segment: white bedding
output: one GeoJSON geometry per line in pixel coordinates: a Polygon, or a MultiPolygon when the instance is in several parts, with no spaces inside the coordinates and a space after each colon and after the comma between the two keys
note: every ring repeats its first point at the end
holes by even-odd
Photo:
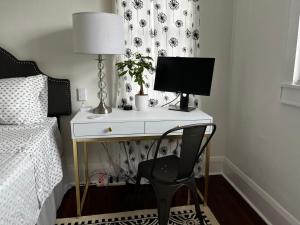
{"type": "Polygon", "coordinates": [[[0,225],[18,225],[16,224],[32,225],[36,223],[41,208],[47,198],[51,193],[56,185],[62,180],[62,171],[60,155],[60,135],[57,126],[56,118],[47,118],[46,121],[40,124],[28,125],[1,125],[0,128],[0,225]]]}

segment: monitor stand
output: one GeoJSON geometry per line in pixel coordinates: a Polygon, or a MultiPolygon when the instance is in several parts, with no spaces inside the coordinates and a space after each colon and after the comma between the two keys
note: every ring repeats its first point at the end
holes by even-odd
{"type": "Polygon", "coordinates": [[[188,106],[189,102],[189,94],[182,94],[181,92],[180,100],[180,104],[179,106],[175,105],[171,105],[169,106],[169,110],[181,111],[188,112],[189,112],[196,109],[196,107],[190,107],[188,106]]]}

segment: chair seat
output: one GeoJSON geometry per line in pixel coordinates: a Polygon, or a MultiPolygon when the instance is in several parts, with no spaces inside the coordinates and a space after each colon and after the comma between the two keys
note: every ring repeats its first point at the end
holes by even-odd
{"type": "Polygon", "coordinates": [[[153,179],[158,180],[164,182],[175,182],[177,178],[178,174],[179,164],[179,159],[178,157],[174,155],[170,155],[165,157],[157,158],[155,163],[155,167],[153,173],[153,177],[151,177],[151,171],[154,160],[148,160],[140,163],[139,166],[139,170],[141,171],[142,177],[144,177],[151,181],[153,179]]]}

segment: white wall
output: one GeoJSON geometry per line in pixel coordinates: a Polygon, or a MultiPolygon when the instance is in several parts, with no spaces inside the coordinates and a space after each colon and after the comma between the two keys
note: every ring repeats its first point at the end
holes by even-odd
{"type": "Polygon", "coordinates": [[[289,17],[289,0],[235,0],[233,41],[232,74],[230,85],[230,100],[228,148],[225,156],[231,161],[274,199],[300,221],[300,175],[299,171],[300,159],[300,140],[299,136],[300,130],[300,108],[289,107],[280,103],[280,84],[284,79],[286,70],[286,47],[289,17]]]}
{"type": "Polygon", "coordinates": [[[231,0],[222,1],[218,0],[201,0],[201,18],[200,33],[201,31],[200,40],[201,56],[206,57],[215,57],[216,59],[211,95],[210,97],[201,97],[203,110],[213,116],[216,124],[217,124],[217,132],[213,140],[213,147],[212,154],[216,156],[223,156],[226,148],[226,141],[228,122],[228,111],[229,107],[228,105],[230,60],[232,33],[233,7],[233,1],[231,0]]]}
{"type": "MultiPolygon", "coordinates": [[[[97,90],[97,72],[96,63],[91,56],[73,54],[72,49],[72,13],[82,11],[100,11],[111,12],[112,8],[112,0],[28,0],[10,0],[8,1],[0,1],[0,46],[6,49],[20,59],[30,59],[36,61],[41,70],[47,74],[59,78],[66,78],[70,79],[72,88],[72,103],[74,112],[79,108],[79,104],[76,100],[76,93],[75,91],[77,87],[84,87],[88,88],[89,100],[88,104],[95,106],[97,102],[96,94],[97,90]]],[[[230,49],[232,18],[233,0],[222,1],[218,0],[201,0],[201,56],[210,56],[217,57],[212,92],[212,96],[203,99],[203,109],[214,116],[215,120],[218,124],[218,131],[213,144],[213,155],[223,156],[226,148],[226,135],[228,104],[227,106],[230,49]]],[[[72,181],[73,177],[72,170],[72,150],[71,146],[68,122],[69,118],[64,118],[63,131],[66,147],[64,153],[66,157],[64,164],[67,168],[66,172],[68,180],[72,181]]],[[[93,151],[90,158],[95,166],[100,165],[101,160],[103,167],[108,166],[107,156],[103,152],[104,151],[93,151]]],[[[111,61],[107,60],[108,67],[111,66],[111,61]]],[[[107,75],[111,76],[111,71],[107,71],[107,75]]]]}

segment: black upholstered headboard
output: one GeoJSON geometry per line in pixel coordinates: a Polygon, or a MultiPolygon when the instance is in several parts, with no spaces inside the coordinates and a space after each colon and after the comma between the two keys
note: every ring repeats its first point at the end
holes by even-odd
{"type": "MultiPolygon", "coordinates": [[[[58,117],[64,115],[71,115],[71,104],[70,85],[70,81],[66,79],[56,79],[48,76],[48,117],[58,117]]],[[[7,78],[22,77],[43,74],[40,70],[35,62],[31,61],[21,61],[5,50],[0,47],[0,79],[7,78]]]]}

